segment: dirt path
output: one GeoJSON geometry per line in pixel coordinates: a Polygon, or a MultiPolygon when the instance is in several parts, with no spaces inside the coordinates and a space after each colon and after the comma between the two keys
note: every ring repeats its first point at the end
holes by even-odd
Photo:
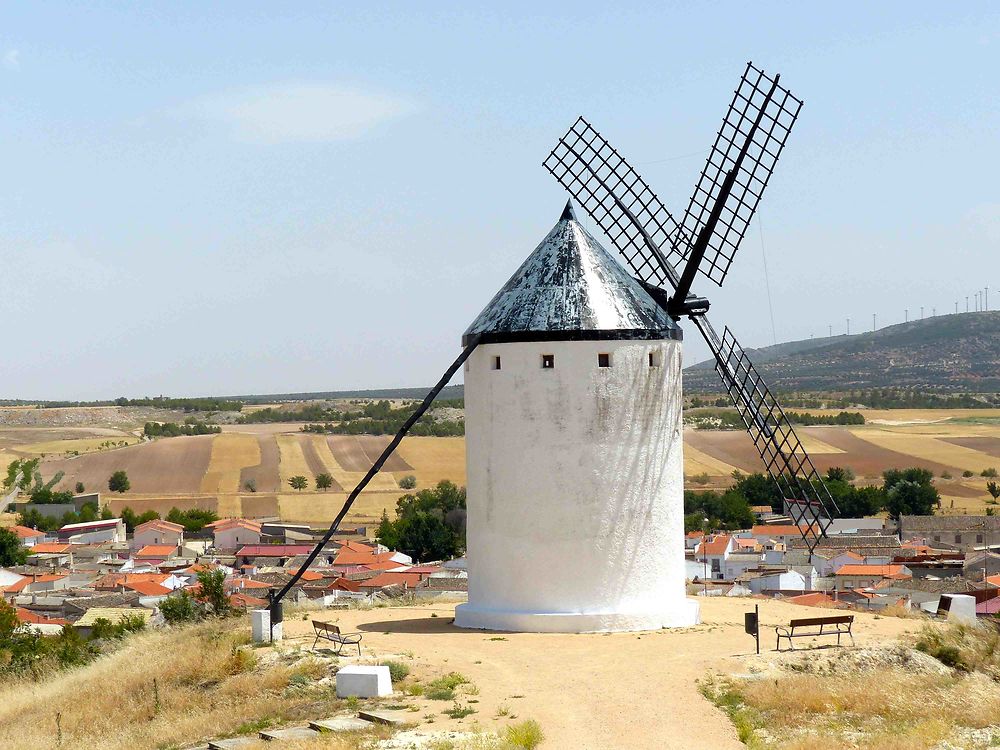
{"type": "MultiPolygon", "coordinates": [[[[702,624],[693,628],[626,634],[532,634],[465,631],[450,625],[454,605],[439,603],[416,607],[317,613],[317,618],[339,623],[344,628],[363,632],[367,657],[413,654],[412,672],[424,680],[455,670],[468,677],[479,689],[476,719],[491,730],[510,720],[497,718],[497,708],[506,707],[520,719],[533,718],[540,722],[547,736],[545,747],[590,750],[624,747],[634,750],[665,750],[699,748],[738,750],[743,747],[727,717],[698,693],[697,681],[712,673],[740,673],[753,652],[753,640],[743,633],[743,613],[760,603],[764,650],[773,648],[773,626],[795,617],[825,614],[829,612],[774,601],[720,598],[702,598],[702,624]]],[[[855,628],[858,645],[885,641],[919,626],[919,621],[874,617],[859,612],[855,628]]],[[[416,716],[434,714],[434,730],[468,728],[468,724],[439,715],[446,706],[425,700],[416,716]]],[[[308,622],[286,617],[285,627],[288,638],[310,645],[308,622]]]]}

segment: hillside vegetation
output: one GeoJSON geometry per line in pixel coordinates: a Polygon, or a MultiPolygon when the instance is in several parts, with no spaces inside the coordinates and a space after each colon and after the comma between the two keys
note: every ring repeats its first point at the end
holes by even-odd
{"type": "MultiPolygon", "coordinates": [[[[813,391],[835,392],[888,387],[949,393],[1000,393],[1000,311],[939,316],[886,327],[874,332],[784,343],[759,349],[749,349],[748,354],[773,389],[780,392],[813,391]]],[[[718,393],[721,387],[712,362],[699,363],[685,370],[685,389],[690,393],[718,393]]]]}

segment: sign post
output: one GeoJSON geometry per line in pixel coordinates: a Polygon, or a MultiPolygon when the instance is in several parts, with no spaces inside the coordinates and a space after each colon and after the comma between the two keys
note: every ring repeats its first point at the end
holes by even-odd
{"type": "Polygon", "coordinates": [[[755,605],[755,612],[746,612],[744,616],[745,624],[745,632],[750,635],[754,636],[756,645],[756,654],[760,654],[759,612],[759,605],[755,605]]]}

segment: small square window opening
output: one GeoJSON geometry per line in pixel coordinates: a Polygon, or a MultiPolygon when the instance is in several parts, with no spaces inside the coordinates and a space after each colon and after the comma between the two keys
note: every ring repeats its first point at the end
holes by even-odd
{"type": "Polygon", "coordinates": [[[492,364],[492,370],[501,370],[501,357],[498,355],[493,357],[492,364]]]}
{"type": "Polygon", "coordinates": [[[659,351],[652,351],[648,353],[648,361],[649,367],[661,367],[661,355],[659,351]]]}
{"type": "Polygon", "coordinates": [[[609,353],[598,353],[598,365],[602,368],[606,368],[611,366],[611,358],[609,353]]]}
{"type": "Polygon", "coordinates": [[[542,368],[545,369],[554,369],[554,354],[543,354],[541,358],[542,368]]]}

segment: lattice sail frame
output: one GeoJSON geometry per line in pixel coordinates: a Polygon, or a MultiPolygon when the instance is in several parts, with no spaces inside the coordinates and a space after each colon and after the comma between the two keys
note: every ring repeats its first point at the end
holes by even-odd
{"type": "Polygon", "coordinates": [[[666,286],[670,281],[664,264],[673,266],[682,261],[690,243],[677,222],[649,186],[608,141],[581,116],[558,143],[543,163],[544,167],[561,183],[600,227],[623,256],[640,279],[657,286],[666,286]],[[646,231],[654,246],[649,246],[640,227],[646,231]]]}
{"type": "MultiPolygon", "coordinates": [[[[710,280],[721,286],[743,239],[801,108],[803,102],[778,84],[779,76],[770,77],[749,62],[718,132],[713,147],[693,192],[681,223],[682,233],[688,237],[697,237],[708,220],[728,172],[737,167],[734,185],[724,204],[720,218],[712,232],[699,271],[710,280]],[[748,152],[738,166],[739,155],[746,144],[748,152]]],[[[682,252],[686,260],[688,251],[685,247],[682,252]]]]}
{"type": "MultiPolygon", "coordinates": [[[[692,236],[674,218],[645,181],[592,125],[581,116],[558,142],[543,164],[598,224],[641,280],[658,287],[677,286],[679,276],[674,267],[688,256],[692,236]]],[[[717,224],[705,256],[711,260],[711,274],[703,273],[720,285],[752,217],[802,102],[749,63],[684,218],[689,228],[700,232],[701,219],[698,196],[716,195],[727,170],[736,164],[730,149],[736,144],[726,128],[731,119],[732,134],[749,132],[750,113],[760,121],[725,206],[735,205],[717,224]],[[767,93],[756,99],[766,81],[767,93]]],[[[837,510],[835,502],[801,445],[787,417],[728,328],[721,341],[705,315],[692,317],[717,359],[717,369],[771,477],[783,495],[793,520],[799,527],[811,552],[831,524],[830,508],[837,510]]]]}
{"type": "Polygon", "coordinates": [[[804,449],[782,409],[730,329],[726,327],[716,355],[716,370],[739,412],[748,432],[770,475],[780,489],[793,521],[798,525],[811,553],[832,522],[832,511],[839,512],[835,502],[804,449]]]}

